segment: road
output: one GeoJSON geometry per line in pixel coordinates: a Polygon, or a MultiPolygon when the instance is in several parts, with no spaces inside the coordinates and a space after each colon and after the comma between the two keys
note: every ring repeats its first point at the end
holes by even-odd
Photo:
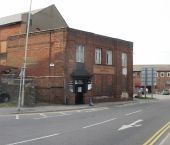
{"type": "MultiPolygon", "coordinates": [[[[17,115],[0,115],[0,145],[151,145],[151,143],[147,143],[148,140],[165,125],[170,121],[170,112],[169,114],[170,107],[170,96],[167,96],[169,99],[164,99],[157,101],[147,103],[133,104],[129,104],[117,106],[109,106],[89,109],[57,112],[40,113],[17,115]]],[[[154,139],[158,145],[167,133],[168,129],[160,138],[154,139]]]]}

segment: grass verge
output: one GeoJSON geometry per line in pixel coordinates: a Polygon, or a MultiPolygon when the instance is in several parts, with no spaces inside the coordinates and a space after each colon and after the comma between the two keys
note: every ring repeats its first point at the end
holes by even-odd
{"type": "Polygon", "coordinates": [[[8,102],[6,103],[0,103],[0,108],[11,107],[16,107],[16,103],[12,102],[8,102]]]}

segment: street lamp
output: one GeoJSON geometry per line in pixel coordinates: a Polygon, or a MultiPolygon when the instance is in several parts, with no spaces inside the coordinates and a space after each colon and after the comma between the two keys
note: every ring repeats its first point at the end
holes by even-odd
{"type": "Polygon", "coordinates": [[[24,106],[24,102],[25,88],[25,76],[27,64],[27,58],[28,42],[28,38],[30,27],[30,20],[31,12],[32,0],[30,0],[30,6],[28,14],[27,25],[26,37],[25,46],[24,61],[23,67],[21,68],[20,85],[20,89],[19,96],[18,101],[19,99],[18,104],[18,109],[20,112],[20,106],[24,106]]]}

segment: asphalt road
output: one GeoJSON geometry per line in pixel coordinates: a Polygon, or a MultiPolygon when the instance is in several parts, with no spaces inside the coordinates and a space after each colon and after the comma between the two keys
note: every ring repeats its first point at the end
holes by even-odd
{"type": "MultiPolygon", "coordinates": [[[[4,115],[0,116],[0,145],[144,145],[152,145],[146,143],[157,131],[170,121],[170,101],[170,96],[167,96],[169,99],[161,99],[163,100],[148,103],[134,104],[129,104],[117,106],[112,107],[112,106],[80,110],[57,112],[52,112],[36,114],[10,115],[4,115]]],[[[166,134],[161,136],[160,136],[159,140],[155,142],[158,144],[163,139],[166,134]]]]}

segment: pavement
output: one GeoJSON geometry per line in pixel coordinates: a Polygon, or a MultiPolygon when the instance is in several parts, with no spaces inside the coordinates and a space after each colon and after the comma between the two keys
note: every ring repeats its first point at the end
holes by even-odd
{"type": "Polygon", "coordinates": [[[94,108],[110,106],[116,106],[128,104],[143,103],[151,102],[156,101],[159,99],[148,100],[140,99],[133,98],[135,99],[132,101],[127,101],[115,102],[111,102],[97,103],[92,106],[88,105],[90,104],[76,105],[55,105],[43,106],[27,107],[21,107],[19,112],[17,107],[12,107],[0,108],[0,115],[15,114],[32,113],[50,112],[64,111],[71,110],[76,110],[85,109],[94,108]]]}
{"type": "Polygon", "coordinates": [[[170,130],[169,132],[162,140],[159,144],[160,145],[170,145],[170,130]]]}

